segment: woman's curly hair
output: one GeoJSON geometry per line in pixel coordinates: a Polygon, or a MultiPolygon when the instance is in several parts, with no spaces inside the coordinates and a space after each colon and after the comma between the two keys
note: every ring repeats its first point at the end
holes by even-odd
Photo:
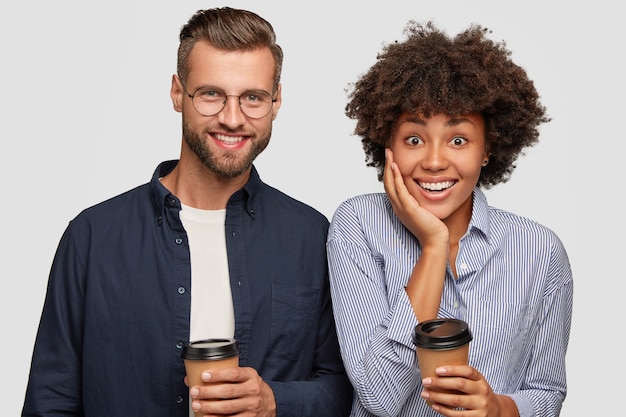
{"type": "Polygon", "coordinates": [[[348,91],[349,100],[345,110],[348,117],[357,121],[354,133],[360,137],[366,156],[366,164],[378,169],[378,179],[382,181],[385,161],[384,149],[388,146],[398,117],[404,112],[423,113],[428,117],[434,114],[446,114],[452,116],[479,112],[484,118],[486,148],[490,155],[488,165],[483,167],[477,185],[489,188],[496,184],[508,181],[523,148],[534,145],[539,139],[538,125],[550,120],[535,88],[524,69],[512,62],[505,42],[496,43],[485,36],[492,31],[475,24],[453,38],[449,37],[430,22],[424,24],[409,20],[404,32],[407,36],[406,41],[387,44],[378,55],[376,63],[352,85],[352,91],[348,91]]]}

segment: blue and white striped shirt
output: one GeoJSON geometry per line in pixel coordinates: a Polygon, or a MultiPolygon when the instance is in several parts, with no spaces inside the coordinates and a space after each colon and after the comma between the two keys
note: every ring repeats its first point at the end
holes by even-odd
{"type": "MultiPolygon", "coordinates": [[[[558,415],[566,393],[565,356],[569,338],[572,310],[573,282],[568,256],[558,236],[549,229],[531,220],[488,206],[484,193],[476,187],[473,196],[473,213],[467,232],[460,241],[456,265],[459,277],[455,280],[448,265],[438,317],[452,317],[464,320],[469,324],[473,337],[470,347],[470,364],[483,374],[495,393],[509,395],[516,403],[521,417],[558,415]]],[[[420,396],[422,386],[412,336],[417,321],[405,290],[405,286],[420,254],[419,243],[395,215],[385,193],[377,193],[353,197],[340,205],[332,220],[327,244],[333,305],[343,360],[356,393],[351,416],[439,416],[420,396]]]]}

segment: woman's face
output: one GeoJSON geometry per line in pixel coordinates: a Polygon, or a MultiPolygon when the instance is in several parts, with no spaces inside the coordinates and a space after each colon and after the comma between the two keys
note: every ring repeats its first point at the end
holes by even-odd
{"type": "Polygon", "coordinates": [[[390,145],[394,160],[398,166],[410,193],[421,205],[446,223],[455,219],[464,219],[467,223],[471,217],[473,191],[478,181],[483,164],[488,158],[485,143],[485,130],[483,117],[478,114],[470,114],[451,117],[445,114],[439,114],[426,117],[422,114],[403,113],[399,118],[390,145]]]}

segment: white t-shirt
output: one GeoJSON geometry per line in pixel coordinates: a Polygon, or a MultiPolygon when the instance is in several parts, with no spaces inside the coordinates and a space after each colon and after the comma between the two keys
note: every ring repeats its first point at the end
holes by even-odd
{"type": "Polygon", "coordinates": [[[225,237],[225,222],[226,210],[203,210],[183,205],[179,216],[188,235],[191,261],[191,304],[190,327],[190,341],[212,338],[234,338],[234,312],[230,285],[225,237]]]}

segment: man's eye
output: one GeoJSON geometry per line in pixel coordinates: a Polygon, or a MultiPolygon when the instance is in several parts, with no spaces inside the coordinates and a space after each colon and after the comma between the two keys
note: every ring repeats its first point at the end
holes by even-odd
{"type": "Polygon", "coordinates": [[[214,90],[200,90],[197,95],[202,99],[205,100],[218,100],[223,99],[224,95],[224,94],[218,91],[214,90]]]}
{"type": "Polygon", "coordinates": [[[241,97],[241,99],[249,104],[263,104],[267,103],[271,101],[271,96],[265,92],[259,91],[251,91],[244,93],[241,97]]]}
{"type": "Polygon", "coordinates": [[[256,95],[252,94],[246,94],[245,96],[245,100],[249,102],[253,102],[258,101],[258,97],[256,95]]]}

